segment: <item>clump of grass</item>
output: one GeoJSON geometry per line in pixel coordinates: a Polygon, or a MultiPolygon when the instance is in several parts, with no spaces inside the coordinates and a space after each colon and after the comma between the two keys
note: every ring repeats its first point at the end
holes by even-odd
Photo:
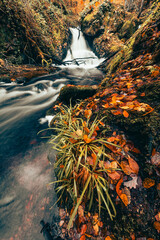
{"type": "MultiPolygon", "coordinates": [[[[50,144],[52,144],[52,148],[58,152],[57,156],[57,160],[55,164],[55,169],[57,178],[56,185],[56,190],[59,195],[59,200],[61,200],[67,193],[73,201],[74,209],[68,225],[69,230],[75,217],[80,204],[85,204],[86,211],[89,211],[93,208],[97,207],[100,215],[101,207],[105,207],[111,219],[113,219],[117,214],[109,193],[109,184],[107,176],[108,170],[105,166],[105,159],[111,159],[110,150],[113,147],[117,149],[122,147],[108,141],[104,134],[100,134],[101,130],[102,119],[95,118],[92,122],[90,118],[91,111],[87,109],[86,116],[86,121],[81,118],[76,116],[73,107],[60,106],[60,112],[55,116],[54,121],[56,135],[53,135],[50,140],[50,144]],[[99,200],[95,202],[95,198],[99,200]]],[[[110,168],[111,172],[119,169],[110,168]]]]}

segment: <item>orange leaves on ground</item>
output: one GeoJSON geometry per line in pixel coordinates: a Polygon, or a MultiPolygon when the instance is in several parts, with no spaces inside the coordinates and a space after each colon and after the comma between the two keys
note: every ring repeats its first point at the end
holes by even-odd
{"type": "Polygon", "coordinates": [[[118,141],[120,140],[115,137],[110,137],[106,139],[108,140],[106,141],[110,142],[114,142],[115,140],[118,141]]]}
{"type": "Polygon", "coordinates": [[[123,182],[123,178],[121,178],[118,182],[116,186],[116,191],[119,196],[122,194],[122,190],[120,190],[121,185],[123,182]]]}
{"type": "Polygon", "coordinates": [[[130,166],[128,165],[127,161],[122,161],[121,163],[121,167],[123,171],[126,175],[130,175],[132,171],[131,170],[130,166]]]}
{"type": "Polygon", "coordinates": [[[104,239],[107,240],[113,240],[109,237],[111,236],[108,236],[104,239]]]}
{"type": "Polygon", "coordinates": [[[86,118],[90,118],[92,114],[92,111],[90,110],[86,110],[85,109],[84,114],[86,118]]]}
{"type": "Polygon", "coordinates": [[[87,158],[87,161],[89,164],[94,166],[96,162],[97,157],[93,152],[90,157],[89,155],[87,158]]]}
{"type": "Polygon", "coordinates": [[[157,190],[160,191],[160,183],[158,183],[157,186],[157,190]]]}
{"type": "Polygon", "coordinates": [[[123,112],[123,116],[127,118],[129,117],[129,113],[125,110],[123,112]]]}
{"type": "Polygon", "coordinates": [[[128,159],[130,170],[131,168],[132,173],[138,174],[139,170],[139,166],[135,160],[134,160],[129,156],[128,155],[128,159]]]}
{"type": "Polygon", "coordinates": [[[105,108],[107,108],[105,109],[109,108],[109,104],[107,103],[101,106],[105,108]]]}
{"type": "Polygon", "coordinates": [[[90,142],[94,140],[87,137],[89,136],[85,135],[84,134],[83,138],[86,143],[90,143],[90,142]]]}
{"type": "Polygon", "coordinates": [[[78,210],[78,214],[80,217],[84,217],[84,210],[83,206],[79,205],[78,210]]]}
{"type": "Polygon", "coordinates": [[[94,219],[93,224],[94,234],[97,236],[99,233],[99,227],[102,227],[103,225],[104,224],[100,221],[99,221],[98,217],[99,218],[98,214],[96,213],[93,217],[93,221],[94,219]]]}
{"type": "Polygon", "coordinates": [[[80,231],[81,235],[80,240],[85,240],[85,234],[87,229],[87,225],[85,224],[83,224],[81,228],[81,233],[80,231]]]}
{"type": "Polygon", "coordinates": [[[158,222],[160,222],[160,212],[158,212],[158,213],[155,217],[158,222]]]}
{"type": "Polygon", "coordinates": [[[153,224],[155,229],[159,231],[160,231],[160,222],[156,221],[155,220],[154,224],[153,224]]]}
{"type": "Polygon", "coordinates": [[[113,180],[119,180],[121,176],[121,174],[116,171],[110,173],[108,172],[107,171],[108,176],[113,180]]]}
{"type": "Polygon", "coordinates": [[[105,125],[103,122],[99,121],[99,124],[104,127],[105,125]]]}
{"type": "Polygon", "coordinates": [[[60,165],[60,168],[63,169],[64,167],[64,165],[60,165]]]}
{"type": "Polygon", "coordinates": [[[70,140],[70,142],[74,144],[75,143],[77,143],[77,140],[72,138],[68,139],[70,140]]]}
{"type": "Polygon", "coordinates": [[[155,180],[149,178],[145,178],[143,182],[143,184],[144,188],[148,188],[146,189],[153,187],[155,184],[155,180]]]}
{"type": "Polygon", "coordinates": [[[111,110],[112,114],[115,115],[121,115],[122,113],[122,111],[120,110],[111,110]]]}
{"type": "Polygon", "coordinates": [[[120,196],[121,199],[125,206],[127,206],[129,202],[128,201],[127,195],[122,193],[120,196]]]}
{"type": "Polygon", "coordinates": [[[156,77],[160,75],[160,74],[159,70],[156,70],[152,72],[151,77],[156,77]]]}
{"type": "Polygon", "coordinates": [[[97,8],[100,4],[101,3],[97,1],[96,3],[95,1],[95,5],[97,8]]]}

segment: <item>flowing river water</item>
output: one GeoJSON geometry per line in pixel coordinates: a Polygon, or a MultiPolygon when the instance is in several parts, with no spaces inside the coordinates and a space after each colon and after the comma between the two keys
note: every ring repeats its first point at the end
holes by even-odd
{"type": "Polygon", "coordinates": [[[56,200],[53,186],[47,187],[47,184],[55,179],[53,167],[49,165],[48,158],[49,153],[54,160],[55,156],[55,152],[50,152],[50,147],[37,133],[41,130],[47,128],[48,124],[46,121],[50,116],[46,117],[46,112],[54,103],[62,87],[67,84],[82,85],[94,85],[99,83],[103,77],[103,73],[96,68],[103,60],[96,57],[87,44],[81,31],[71,28],[72,36],[72,41],[71,46],[64,61],[66,66],[60,66],[60,70],[57,73],[33,79],[27,84],[10,83],[0,82],[0,240],[40,240],[44,239],[40,232],[41,228],[40,223],[42,219],[51,223],[54,216],[55,220],[58,216],[57,206],[53,206],[56,200]]]}

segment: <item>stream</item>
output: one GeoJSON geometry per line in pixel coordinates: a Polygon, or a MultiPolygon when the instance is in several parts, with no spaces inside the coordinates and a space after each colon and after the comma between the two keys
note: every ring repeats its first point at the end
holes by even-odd
{"type": "MultiPolygon", "coordinates": [[[[54,186],[47,187],[47,184],[51,182],[55,179],[53,168],[48,161],[48,153],[54,159],[56,153],[50,151],[51,146],[47,145],[47,140],[43,139],[37,134],[39,131],[48,127],[48,121],[52,116],[46,116],[46,112],[54,103],[62,87],[67,84],[80,85],[94,85],[100,83],[104,76],[102,72],[96,68],[103,60],[96,57],[89,47],[81,31],[71,28],[72,38],[71,46],[64,61],[65,66],[60,66],[60,70],[56,73],[32,79],[29,83],[25,84],[11,83],[0,82],[0,240],[43,240],[44,238],[40,232],[41,228],[40,221],[43,219],[48,222],[52,222],[52,218],[58,218],[58,209],[54,205],[56,198],[54,191],[54,186]]],[[[48,134],[44,131],[44,135],[48,134]]]]}

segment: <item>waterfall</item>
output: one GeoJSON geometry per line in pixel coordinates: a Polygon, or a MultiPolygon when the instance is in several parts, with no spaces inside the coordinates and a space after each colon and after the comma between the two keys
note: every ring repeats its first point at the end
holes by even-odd
{"type": "Polygon", "coordinates": [[[70,28],[70,30],[72,34],[72,40],[71,45],[67,53],[67,54],[66,58],[62,61],[66,64],[65,65],[75,66],[76,65],[87,68],[93,68],[97,66],[102,62],[105,60],[103,59],[99,59],[92,51],[87,43],[83,34],[79,29],[75,28],[70,28]]]}

